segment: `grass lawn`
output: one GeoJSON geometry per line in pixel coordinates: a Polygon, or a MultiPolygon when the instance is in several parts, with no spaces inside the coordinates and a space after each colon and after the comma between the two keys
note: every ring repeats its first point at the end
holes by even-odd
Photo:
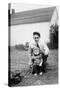
{"type": "Polygon", "coordinates": [[[22,75],[25,75],[27,77],[23,77],[22,82],[21,82],[16,86],[23,86],[36,85],[40,85],[53,84],[57,84],[58,82],[58,50],[51,50],[47,61],[49,66],[48,65],[48,69],[46,73],[45,73],[41,76],[35,76],[28,72],[27,73],[28,68],[28,64],[29,60],[28,53],[27,51],[21,51],[14,49],[11,51],[11,71],[19,70],[21,73],[23,71],[22,75]]]}

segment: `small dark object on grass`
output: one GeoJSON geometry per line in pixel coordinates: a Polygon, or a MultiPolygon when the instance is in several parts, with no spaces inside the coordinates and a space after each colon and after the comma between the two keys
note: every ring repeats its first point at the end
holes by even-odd
{"type": "Polygon", "coordinates": [[[11,72],[10,78],[10,82],[11,86],[14,85],[15,85],[21,82],[22,78],[20,75],[20,72],[17,70],[13,72],[11,72]]]}

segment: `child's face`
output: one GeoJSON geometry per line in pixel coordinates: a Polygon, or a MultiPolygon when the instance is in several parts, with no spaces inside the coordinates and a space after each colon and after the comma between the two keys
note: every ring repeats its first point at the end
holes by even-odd
{"type": "Polygon", "coordinates": [[[38,35],[33,35],[33,38],[36,43],[38,43],[40,38],[38,35]]]}

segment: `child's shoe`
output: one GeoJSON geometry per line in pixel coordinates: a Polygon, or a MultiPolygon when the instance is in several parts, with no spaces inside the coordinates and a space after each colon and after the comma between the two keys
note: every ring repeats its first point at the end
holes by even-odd
{"type": "Polygon", "coordinates": [[[43,72],[40,72],[39,74],[40,76],[43,75],[43,72]]]}
{"type": "Polygon", "coordinates": [[[37,76],[37,73],[35,73],[34,76],[37,76]]]}

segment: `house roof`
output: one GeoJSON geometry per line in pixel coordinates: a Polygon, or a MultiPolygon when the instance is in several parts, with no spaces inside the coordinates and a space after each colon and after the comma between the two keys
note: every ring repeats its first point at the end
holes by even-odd
{"type": "Polygon", "coordinates": [[[15,25],[26,24],[34,23],[43,22],[49,22],[51,19],[53,12],[54,11],[56,7],[51,7],[47,8],[43,8],[31,10],[17,13],[12,14],[11,17],[11,25],[15,25]]]}

